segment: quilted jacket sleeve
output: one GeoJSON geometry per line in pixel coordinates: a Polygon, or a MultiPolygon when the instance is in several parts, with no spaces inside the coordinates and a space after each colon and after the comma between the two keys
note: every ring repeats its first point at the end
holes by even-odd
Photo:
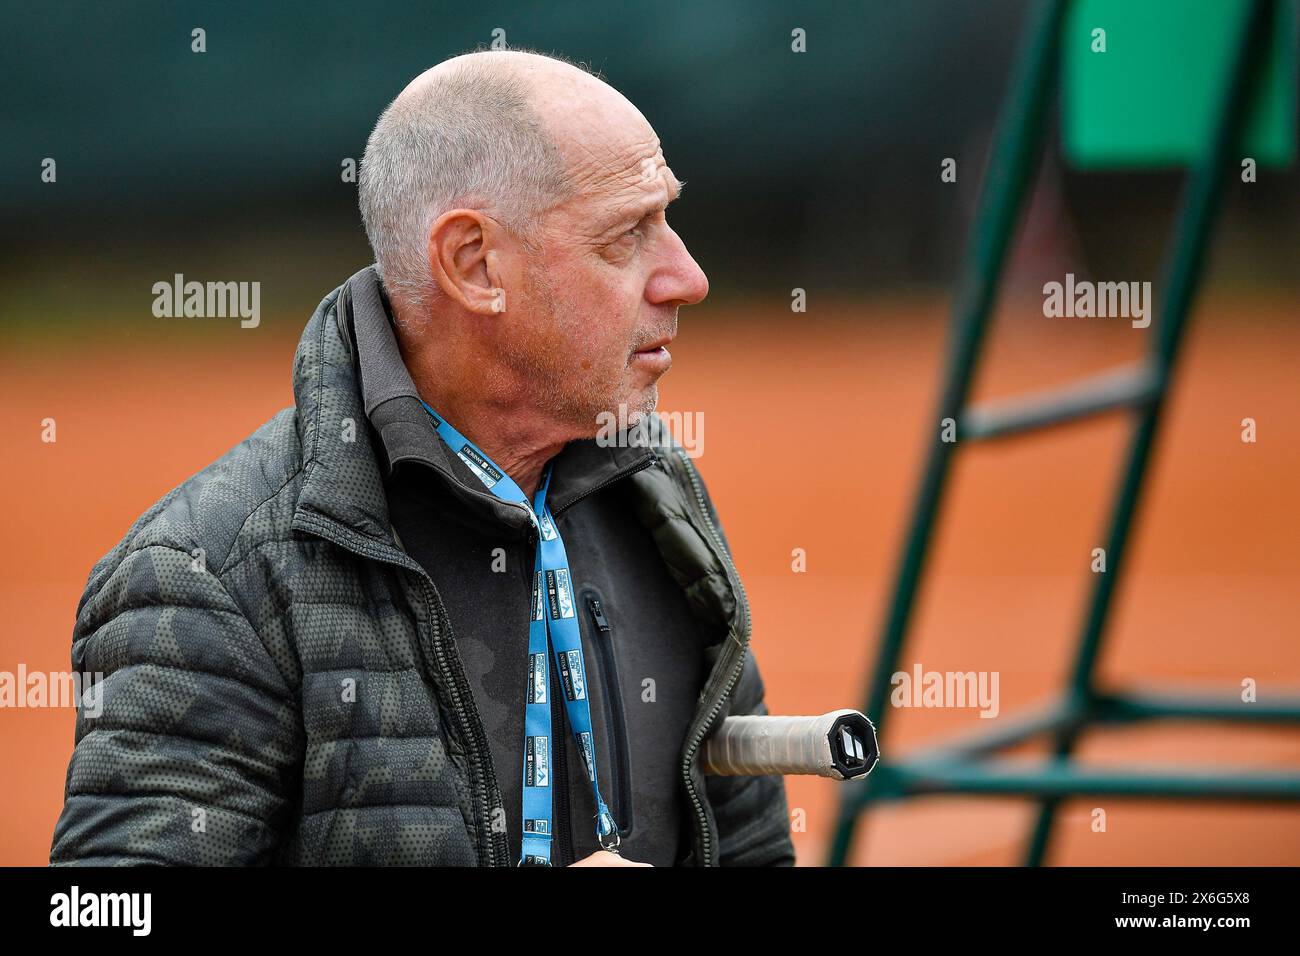
{"type": "Polygon", "coordinates": [[[271,863],[301,764],[301,725],[295,697],[244,612],[202,560],[177,548],[155,545],[124,553],[114,566],[97,567],[79,607],[72,648],[73,671],[100,679],[78,710],[73,751],[66,778],[64,807],[54,831],[50,865],[246,865],[271,863]]]}
{"type": "MultiPolygon", "coordinates": [[[[777,775],[755,777],[706,777],[706,789],[719,833],[720,848],[719,861],[722,866],[794,866],[795,854],[790,835],[790,821],[783,777],[777,775]]],[[[743,670],[730,698],[727,715],[768,715],[764,686],[751,645],[747,652],[743,670]]],[[[701,480],[701,487],[710,516],[730,554],[730,545],[709,493],[701,480]]]]}

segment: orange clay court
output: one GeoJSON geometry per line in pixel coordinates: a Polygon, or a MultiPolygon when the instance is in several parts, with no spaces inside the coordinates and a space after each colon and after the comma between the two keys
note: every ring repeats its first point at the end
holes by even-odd
{"type": "MultiPolygon", "coordinates": [[[[948,304],[937,299],[819,302],[814,316],[710,304],[685,312],[659,409],[704,413],[702,469],[725,525],[753,606],[755,643],[772,713],[813,713],[862,704],[866,667],[880,629],[940,380],[948,304]],[[781,447],[795,440],[830,453],[810,466],[781,447]],[[807,550],[807,573],[791,571],[793,548],[807,550]]],[[[1286,299],[1229,298],[1210,293],[1195,308],[1143,497],[1100,668],[1105,681],[1233,693],[1252,677],[1262,698],[1300,689],[1300,328],[1286,299]],[[1242,443],[1240,421],[1256,418],[1258,442],[1242,443]]],[[[257,332],[224,326],[125,327],[106,321],[25,338],[0,349],[0,415],[5,441],[6,547],[0,549],[0,670],[66,670],[76,605],[91,566],[160,495],[211,461],[291,400],[289,363],[304,314],[271,316],[257,332]],[[40,442],[41,420],[57,421],[57,443],[40,442]]],[[[931,670],[999,670],[1002,718],[1048,696],[1065,678],[1087,592],[1090,549],[1099,545],[1127,428],[1118,414],[960,455],[902,660],[931,670]]],[[[1107,832],[1091,832],[1089,804],[1074,800],[1059,814],[1052,860],[1057,863],[1175,865],[1293,864],[1300,860],[1300,811],[1290,806],[1106,800],[1107,832]]],[[[874,809],[860,828],[854,863],[877,865],[998,865],[1017,861],[1033,805],[1010,799],[930,798],[874,809]]],[[[1061,383],[1139,356],[1146,339],[1124,321],[1043,319],[1039,299],[1002,304],[973,397],[992,398],[1061,383]]],[[[0,740],[0,865],[45,865],[73,742],[71,710],[20,710],[6,712],[0,740]]],[[[1290,730],[1153,725],[1091,733],[1079,750],[1086,761],[1293,768],[1300,764],[1300,738],[1290,730]]],[[[801,865],[822,864],[836,808],[834,781],[792,777],[787,783],[801,865]]],[[[893,714],[881,743],[883,761],[928,738],[984,724],[975,710],[907,709],[893,714]]]]}

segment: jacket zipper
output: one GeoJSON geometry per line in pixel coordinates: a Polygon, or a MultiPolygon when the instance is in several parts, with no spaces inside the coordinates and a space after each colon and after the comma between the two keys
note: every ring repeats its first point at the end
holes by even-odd
{"type": "Polygon", "coordinates": [[[422,595],[433,633],[433,648],[437,666],[447,683],[452,699],[451,704],[465,743],[480,830],[480,849],[485,866],[505,865],[509,855],[506,835],[493,829],[491,807],[501,805],[493,769],[482,757],[490,753],[481,720],[470,721],[465,704],[472,706],[472,693],[454,645],[444,642],[445,611],[435,584],[420,565],[402,552],[379,547],[337,523],[309,514],[302,514],[294,522],[325,539],[358,555],[416,573],[422,581],[422,595]],[[492,795],[498,796],[494,805],[492,795]]]}
{"type": "Polygon", "coordinates": [[[615,655],[613,628],[606,615],[602,595],[592,586],[583,589],[582,595],[593,624],[592,641],[599,657],[606,712],[606,736],[613,765],[611,769],[611,794],[616,802],[612,809],[620,837],[628,837],[633,827],[630,754],[625,710],[615,655]]]}
{"type": "Polygon", "coordinates": [[[552,510],[552,516],[556,517],[585,498],[607,487],[620,480],[645,469],[658,462],[658,457],[653,455],[630,467],[620,471],[599,484],[585,491],[558,510],[552,510]]]}
{"type": "Polygon", "coordinates": [[[735,658],[721,691],[702,722],[698,724],[683,753],[681,768],[687,794],[693,810],[700,834],[701,853],[701,866],[713,865],[712,836],[702,799],[696,788],[690,771],[700,744],[707,735],[739,678],[743,667],[750,623],[747,596],[731,557],[709,515],[700,480],[684,449],[675,447],[676,456],[681,462],[680,469],[686,476],[694,492],[694,502],[699,515],[712,536],[716,552],[728,574],[729,580],[735,584],[739,600],[738,615],[738,627],[728,636],[738,647],[739,654],[728,647],[727,652],[733,654],[735,658]],[[743,644],[738,638],[738,634],[746,636],[743,644]]]}

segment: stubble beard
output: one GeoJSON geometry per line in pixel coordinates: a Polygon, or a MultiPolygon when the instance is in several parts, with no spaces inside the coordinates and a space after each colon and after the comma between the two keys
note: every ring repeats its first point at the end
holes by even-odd
{"type": "Polygon", "coordinates": [[[654,411],[658,397],[657,384],[653,384],[629,404],[623,394],[625,365],[611,374],[593,378],[591,371],[580,368],[581,355],[567,348],[562,335],[563,318],[581,311],[578,303],[559,299],[540,267],[529,265],[525,289],[538,327],[546,329],[549,334],[526,340],[508,340],[503,358],[514,374],[532,383],[534,408],[571,430],[574,438],[593,437],[599,432],[605,414],[619,415],[619,402],[627,403],[626,417],[633,421],[654,411]]]}

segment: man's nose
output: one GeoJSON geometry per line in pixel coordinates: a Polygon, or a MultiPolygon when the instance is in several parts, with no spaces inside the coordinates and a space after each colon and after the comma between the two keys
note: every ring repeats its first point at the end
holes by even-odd
{"type": "Polygon", "coordinates": [[[709,283],[706,275],[687,250],[682,240],[671,228],[664,224],[667,233],[663,247],[663,260],[647,282],[646,299],[655,304],[693,305],[701,301],[708,295],[709,283]]]}

